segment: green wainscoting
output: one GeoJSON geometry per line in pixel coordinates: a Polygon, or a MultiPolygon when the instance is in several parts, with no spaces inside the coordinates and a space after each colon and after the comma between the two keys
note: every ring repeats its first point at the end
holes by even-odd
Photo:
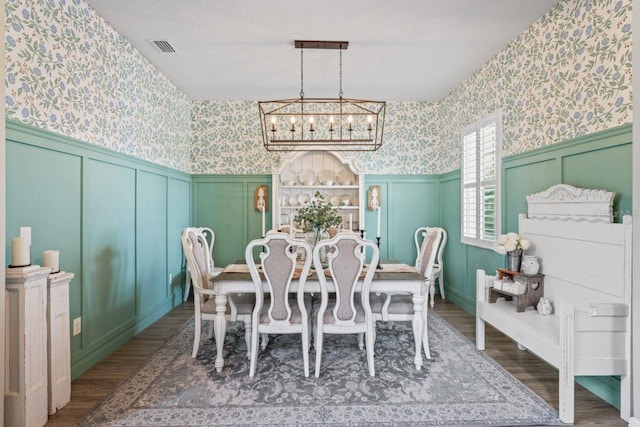
{"type": "Polygon", "coordinates": [[[182,293],[185,284],[186,260],[184,256],[180,239],[183,229],[190,224],[191,207],[191,185],[190,181],[176,179],[170,178],[168,183],[167,210],[167,261],[168,273],[171,277],[171,286],[168,294],[174,296],[174,306],[182,300],[182,293]]]}
{"type": "MultiPolygon", "coordinates": [[[[414,243],[414,231],[421,226],[437,226],[440,220],[438,176],[425,175],[366,175],[364,189],[366,195],[370,186],[379,185],[381,194],[381,235],[380,258],[385,259],[394,259],[408,264],[413,265],[417,255],[414,243]]],[[[377,212],[365,210],[365,228],[368,238],[375,241],[377,230],[377,212]]]]}
{"type": "Polygon", "coordinates": [[[632,204],[632,126],[628,124],[529,152],[504,158],[502,162],[502,184],[503,230],[514,231],[518,229],[518,214],[526,211],[526,195],[541,191],[555,184],[564,183],[579,187],[603,189],[616,192],[614,202],[615,222],[621,222],[622,214],[631,214],[632,204]]]}
{"type": "MultiPolygon", "coordinates": [[[[254,190],[261,185],[267,185],[271,194],[272,175],[199,175],[192,177],[192,195],[193,205],[192,226],[208,226],[214,230],[215,238],[213,257],[217,266],[224,266],[244,258],[244,250],[249,241],[262,237],[261,213],[254,208],[254,190]]],[[[265,215],[265,230],[271,229],[272,219],[272,208],[265,215]]]]}
{"type": "MultiPolygon", "coordinates": [[[[137,183],[138,205],[136,210],[137,220],[136,234],[137,248],[137,270],[138,296],[136,310],[136,314],[145,317],[160,309],[170,297],[171,288],[167,268],[158,268],[159,263],[155,260],[161,260],[166,262],[168,237],[167,232],[167,176],[145,171],[139,171],[137,183]]],[[[175,237],[174,242],[180,240],[175,237]]]]}
{"type": "MultiPolygon", "coordinates": [[[[189,225],[190,211],[191,179],[189,175],[178,172],[49,132],[7,121],[7,239],[18,235],[20,226],[32,226],[32,263],[41,264],[43,250],[60,249],[60,269],[76,274],[70,285],[70,319],[82,317],[82,333],[71,338],[72,377],[75,378],[163,315],[181,301],[184,272],[180,235],[182,228],[189,225]]],[[[6,264],[10,264],[10,245],[6,242],[7,248],[6,264]]]]}
{"type": "Polygon", "coordinates": [[[475,313],[475,270],[481,268],[491,271],[503,266],[504,258],[493,251],[461,243],[461,184],[459,171],[454,171],[440,176],[440,226],[446,230],[448,235],[448,240],[443,254],[445,293],[446,298],[470,313],[475,313]]]}
{"type": "Polygon", "coordinates": [[[85,159],[83,206],[83,284],[82,306],[83,328],[83,347],[90,348],[100,347],[113,340],[129,327],[136,319],[136,187],[136,172],[134,168],[92,159],[85,159]]]}

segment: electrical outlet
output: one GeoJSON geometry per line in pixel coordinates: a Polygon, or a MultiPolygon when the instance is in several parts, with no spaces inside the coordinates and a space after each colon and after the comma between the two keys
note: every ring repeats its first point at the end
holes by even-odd
{"type": "Polygon", "coordinates": [[[173,274],[169,273],[168,278],[169,285],[173,284],[172,283],[172,275],[173,274]]]}
{"type": "Polygon", "coordinates": [[[81,317],[80,317],[73,319],[73,336],[75,336],[81,333],[81,317]]]}
{"type": "Polygon", "coordinates": [[[18,237],[26,238],[28,242],[28,245],[31,246],[31,227],[20,227],[20,236],[18,237]]]}

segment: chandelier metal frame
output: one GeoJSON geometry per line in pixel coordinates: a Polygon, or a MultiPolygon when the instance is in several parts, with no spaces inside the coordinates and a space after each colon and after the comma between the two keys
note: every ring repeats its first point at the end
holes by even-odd
{"type": "Polygon", "coordinates": [[[385,101],[362,100],[343,97],[342,86],[342,51],[347,49],[348,41],[312,41],[296,40],[294,46],[301,49],[301,89],[299,98],[286,99],[258,102],[260,115],[263,144],[267,151],[377,151],[382,145],[386,105],[385,101]],[[340,88],[338,98],[304,98],[304,52],[305,48],[318,49],[338,49],[340,56],[340,88]]]}

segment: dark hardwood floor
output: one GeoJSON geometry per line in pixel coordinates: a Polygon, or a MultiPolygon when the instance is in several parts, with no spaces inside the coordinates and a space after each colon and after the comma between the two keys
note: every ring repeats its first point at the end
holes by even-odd
{"type": "MultiPolygon", "coordinates": [[[[72,382],[72,391],[71,402],[49,418],[48,426],[72,426],[81,419],[112,392],[114,388],[129,377],[193,315],[193,302],[183,303],[72,382]]],[[[487,326],[486,339],[487,353],[516,377],[557,409],[558,396],[557,387],[558,377],[555,369],[527,352],[519,351],[514,343],[492,328],[487,326]]],[[[575,393],[575,426],[627,426],[626,422],[619,418],[619,411],[585,389],[576,384],[575,393]]],[[[470,340],[475,342],[475,318],[450,302],[437,299],[434,312],[451,324],[470,340]]]]}

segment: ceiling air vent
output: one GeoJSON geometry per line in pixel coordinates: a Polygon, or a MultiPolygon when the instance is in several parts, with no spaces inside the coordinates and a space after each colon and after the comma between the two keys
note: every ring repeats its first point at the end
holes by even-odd
{"type": "Polygon", "coordinates": [[[176,53],[176,51],[169,41],[165,40],[150,40],[161,53],[176,53]]]}

